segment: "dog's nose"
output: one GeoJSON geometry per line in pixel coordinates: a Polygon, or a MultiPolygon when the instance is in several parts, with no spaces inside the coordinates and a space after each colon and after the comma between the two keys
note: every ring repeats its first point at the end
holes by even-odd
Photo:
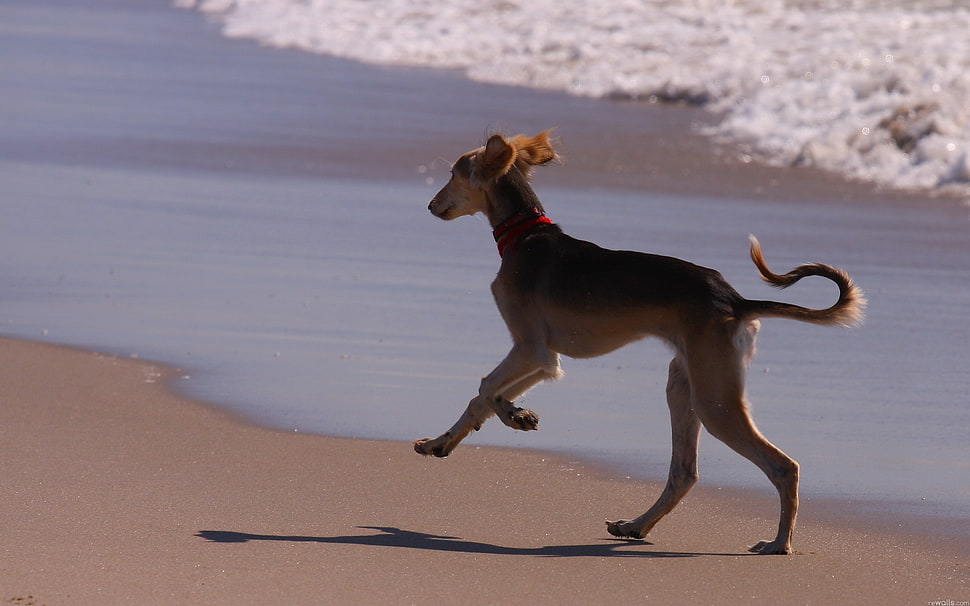
{"type": "Polygon", "coordinates": [[[429,204],[427,209],[433,213],[434,211],[433,209],[436,203],[436,199],[432,199],[429,204]]]}

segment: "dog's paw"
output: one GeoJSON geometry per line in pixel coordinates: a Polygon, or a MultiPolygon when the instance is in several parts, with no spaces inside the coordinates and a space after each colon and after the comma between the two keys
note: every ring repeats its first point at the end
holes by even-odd
{"type": "Polygon", "coordinates": [[[638,530],[632,522],[624,520],[617,521],[606,521],[607,529],[611,535],[619,538],[636,539],[640,540],[644,539],[646,535],[638,530]]]}
{"type": "Polygon", "coordinates": [[[438,438],[427,438],[416,440],[413,444],[414,450],[419,454],[426,456],[434,456],[440,458],[448,457],[452,448],[448,448],[447,441],[440,437],[438,438]]]}
{"type": "Polygon", "coordinates": [[[766,541],[762,540],[757,543],[748,549],[749,552],[764,555],[788,555],[793,553],[790,545],[775,541],[766,541]]]}
{"type": "Polygon", "coordinates": [[[515,429],[525,431],[538,430],[539,416],[533,411],[528,409],[514,408],[510,416],[510,421],[509,425],[515,429]]]}

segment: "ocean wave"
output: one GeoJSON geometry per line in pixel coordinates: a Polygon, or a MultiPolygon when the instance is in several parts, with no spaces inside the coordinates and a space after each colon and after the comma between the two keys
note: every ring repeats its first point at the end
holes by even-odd
{"type": "Polygon", "coordinates": [[[970,12],[960,0],[785,0],[604,0],[594,3],[551,0],[449,0],[429,5],[400,0],[174,0],[178,6],[197,9],[220,19],[225,36],[255,39],[265,45],[300,49],[373,63],[459,69],[475,80],[565,91],[577,95],[705,105],[723,118],[705,133],[738,143],[740,152],[773,164],[818,167],[892,187],[927,190],[970,198],[970,12]]]}

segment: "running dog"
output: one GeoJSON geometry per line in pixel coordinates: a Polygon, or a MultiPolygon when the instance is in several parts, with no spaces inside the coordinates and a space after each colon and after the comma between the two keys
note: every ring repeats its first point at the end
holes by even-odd
{"type": "Polygon", "coordinates": [[[775,287],[785,288],[808,276],[823,276],[839,286],[839,298],[830,308],[818,310],[779,302],[744,299],[718,272],[675,258],[635,252],[609,250],[569,236],[548,219],[528,180],[534,167],[558,159],[545,131],[533,137],[492,135],[482,147],[462,155],[453,165],[449,182],[433,197],[428,209],[438,218],[449,220],[481,212],[489,219],[502,263],[490,290],[511,334],[514,346],[502,362],[481,381],[479,390],[455,425],[439,437],[417,440],[413,446],[419,454],[446,457],[473,430],[478,430],[492,414],[516,430],[536,430],[539,417],[532,411],[514,406],[513,401],[539,382],[560,377],[559,355],[590,359],[651,335],[665,340],[674,350],[666,390],[672,429],[672,456],[667,484],[655,504],[637,519],[607,522],[608,532],[617,537],[641,539],[685,496],[698,479],[696,460],[701,427],[758,466],[776,487],[782,504],[776,538],[756,543],[749,551],[762,554],[789,554],[798,504],[798,464],[763,437],[753,423],[745,400],[744,377],[753,354],[761,317],[779,317],[825,325],[853,325],[861,323],[866,299],[844,271],[822,264],[805,264],[781,276],[768,270],[757,239],[750,237],[750,256],[762,278],[775,287]]]}

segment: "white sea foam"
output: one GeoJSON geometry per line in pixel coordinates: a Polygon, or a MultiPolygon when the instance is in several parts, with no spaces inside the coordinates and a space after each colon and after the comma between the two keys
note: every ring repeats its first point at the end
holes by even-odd
{"type": "Polygon", "coordinates": [[[175,0],[176,4],[214,15],[223,22],[226,36],[252,38],[270,46],[291,47],[373,63],[458,68],[476,80],[561,90],[592,97],[616,97],[702,104],[724,117],[708,134],[738,142],[743,151],[775,164],[816,166],[895,187],[918,188],[970,196],[970,13],[967,0],[601,0],[597,2],[565,2],[558,0],[446,0],[430,5],[400,0],[175,0]]]}

